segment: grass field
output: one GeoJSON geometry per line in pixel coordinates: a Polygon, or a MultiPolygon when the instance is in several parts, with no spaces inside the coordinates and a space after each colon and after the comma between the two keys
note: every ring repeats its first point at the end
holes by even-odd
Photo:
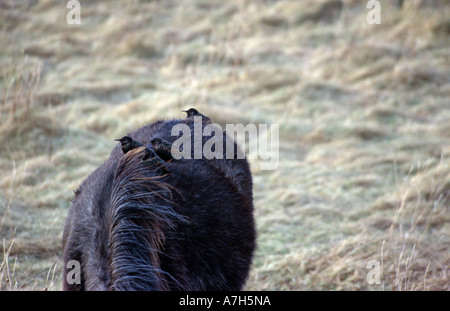
{"type": "Polygon", "coordinates": [[[3,1],[0,6],[0,236],[2,244],[0,290],[60,290],[62,286],[61,236],[73,192],[84,178],[107,158],[115,144],[114,139],[157,119],[185,117],[181,110],[194,106],[218,124],[235,123],[280,124],[279,168],[272,171],[257,170],[258,159],[253,161],[255,215],[258,233],[258,246],[251,274],[246,286],[247,290],[449,290],[450,240],[450,5],[447,1],[407,0],[401,8],[395,5],[398,1],[381,1],[381,25],[367,24],[367,0],[292,1],[197,0],[189,1],[81,1],[81,25],[68,25],[66,1],[46,0],[3,1]],[[380,282],[371,285],[366,279],[374,266],[369,263],[380,263],[380,282]]]}

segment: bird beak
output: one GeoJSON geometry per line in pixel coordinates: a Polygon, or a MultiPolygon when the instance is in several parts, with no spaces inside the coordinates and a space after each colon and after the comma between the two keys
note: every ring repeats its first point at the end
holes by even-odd
{"type": "Polygon", "coordinates": [[[187,114],[187,110],[181,110],[182,112],[186,112],[187,114]]]}
{"type": "Polygon", "coordinates": [[[114,139],[114,141],[121,141],[121,139],[114,139]]]}

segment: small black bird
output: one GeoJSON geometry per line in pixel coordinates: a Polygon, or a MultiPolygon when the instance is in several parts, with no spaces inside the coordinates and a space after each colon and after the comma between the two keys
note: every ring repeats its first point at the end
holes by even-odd
{"type": "Polygon", "coordinates": [[[182,111],[187,113],[187,118],[192,118],[196,116],[200,116],[202,117],[202,121],[211,122],[210,118],[202,114],[197,110],[195,108],[191,108],[187,110],[182,110],[182,111]]]}
{"type": "Polygon", "coordinates": [[[163,139],[157,137],[155,138],[154,138],[150,141],[157,155],[162,159],[167,162],[173,159],[172,150],[172,143],[169,142],[163,139]]]}
{"type": "Polygon", "coordinates": [[[143,153],[142,161],[150,161],[154,163],[155,164],[165,164],[165,162],[156,154],[154,150],[147,148],[146,147],[143,153]]]}
{"type": "Polygon", "coordinates": [[[142,156],[142,161],[145,161],[150,163],[151,164],[158,165],[163,171],[168,172],[170,172],[169,171],[165,165],[166,162],[157,155],[154,150],[149,148],[145,148],[143,158],[142,156]]]}
{"type": "Polygon", "coordinates": [[[143,146],[143,144],[134,140],[130,137],[129,136],[125,136],[120,139],[115,139],[115,141],[119,141],[121,144],[122,151],[123,151],[125,155],[128,152],[133,149],[143,146]]]}

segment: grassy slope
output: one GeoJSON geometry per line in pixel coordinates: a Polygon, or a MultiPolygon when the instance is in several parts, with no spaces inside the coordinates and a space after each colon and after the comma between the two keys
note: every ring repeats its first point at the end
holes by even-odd
{"type": "Polygon", "coordinates": [[[382,25],[367,25],[365,1],[345,1],[342,11],[332,7],[326,9],[315,1],[188,1],[178,4],[174,1],[83,1],[81,25],[68,25],[65,21],[67,11],[64,1],[3,1],[0,16],[0,229],[3,244],[3,261],[0,271],[0,289],[61,289],[61,235],[72,192],[87,175],[107,158],[114,145],[113,139],[158,118],[182,117],[181,109],[195,106],[218,123],[280,123],[280,165],[276,171],[254,171],[256,215],[259,235],[257,255],[247,289],[315,289],[413,290],[422,289],[449,290],[448,274],[450,239],[450,160],[450,111],[449,26],[450,6],[439,0],[419,8],[417,0],[401,10],[382,0],[382,25]],[[382,285],[368,285],[366,263],[377,259],[383,266],[382,285]]]}

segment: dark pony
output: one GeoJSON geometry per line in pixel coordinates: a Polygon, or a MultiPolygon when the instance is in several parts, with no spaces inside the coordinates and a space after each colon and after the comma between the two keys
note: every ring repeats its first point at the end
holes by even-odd
{"type": "MultiPolygon", "coordinates": [[[[124,154],[119,146],[113,149],[108,160],[86,178],[77,191],[67,218],[63,236],[64,261],[63,290],[241,290],[249,272],[254,251],[256,235],[253,216],[252,181],[249,165],[245,159],[186,159],[174,160],[164,163],[164,168],[154,162],[144,160],[143,154],[154,136],[172,142],[179,137],[170,135],[172,127],[180,122],[186,124],[193,130],[192,119],[155,122],[127,135],[144,145],[124,154]],[[80,264],[79,279],[72,279],[74,261],[80,264]]],[[[224,134],[224,145],[227,138],[224,134]]]]}

